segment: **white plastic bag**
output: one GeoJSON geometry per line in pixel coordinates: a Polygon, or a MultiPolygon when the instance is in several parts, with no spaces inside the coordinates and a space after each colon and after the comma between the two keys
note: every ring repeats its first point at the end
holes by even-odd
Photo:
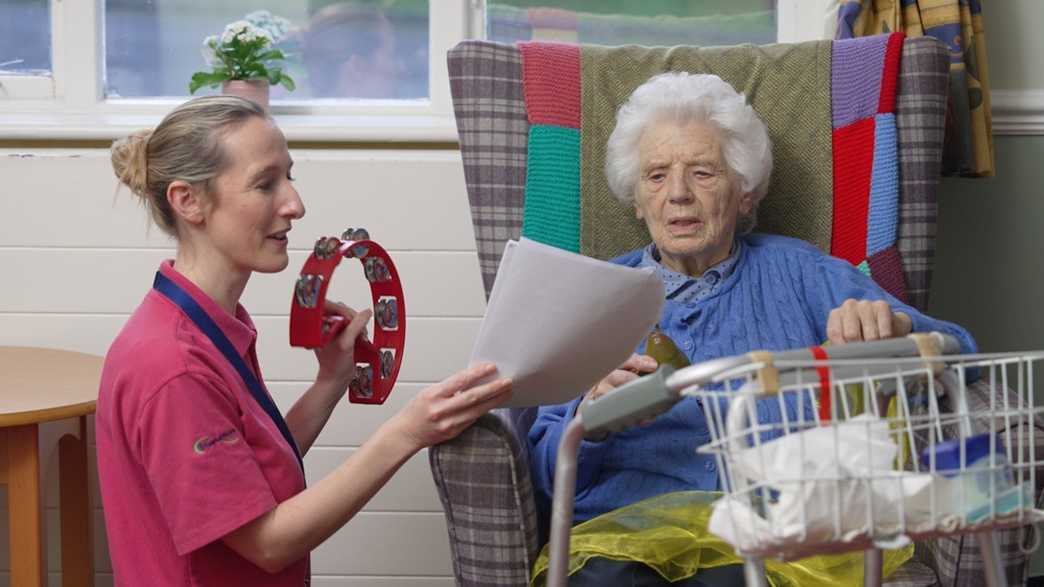
{"type": "Polygon", "coordinates": [[[846,421],[786,435],[734,453],[730,462],[733,478],[741,477],[756,483],[763,482],[773,493],[764,506],[764,518],[758,515],[735,493],[717,502],[709,524],[711,531],[742,550],[789,543],[846,541],[869,532],[877,536],[904,530],[925,529],[932,526],[931,493],[936,492],[936,514],[948,508],[951,502],[945,480],[925,474],[891,470],[898,448],[889,436],[888,422],[869,415],[861,415],[846,421]]]}

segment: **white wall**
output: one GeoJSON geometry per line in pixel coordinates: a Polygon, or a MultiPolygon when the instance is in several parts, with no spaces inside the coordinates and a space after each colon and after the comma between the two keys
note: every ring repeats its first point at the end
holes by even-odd
{"type": "MultiPolygon", "coordinates": [[[[428,383],[439,380],[465,365],[484,307],[459,151],[340,151],[294,150],[295,175],[308,212],[290,234],[291,265],[283,274],[254,276],[243,299],[258,325],[260,362],[269,387],[284,412],[307,386],[316,368],[311,352],[288,347],[288,314],[292,284],[316,237],[337,234],[346,226],[362,226],[393,255],[403,281],[408,311],[407,344],[399,383],[384,407],[341,403],[305,460],[309,481],[315,482],[349,456],[379,424],[428,383]]],[[[63,348],[103,355],[118,329],[149,288],[158,262],[172,256],[173,246],[156,228],[147,234],[145,215],[126,191],[114,196],[116,185],[105,149],[62,150],[36,149],[0,150],[0,313],[0,344],[63,348]]],[[[446,530],[425,454],[414,457],[355,519],[312,554],[314,586],[453,585],[446,530]]],[[[49,425],[40,433],[45,472],[50,584],[59,585],[56,441],[65,426],[49,425]]],[[[107,554],[91,437],[89,442],[97,585],[112,585],[111,568],[107,554]]],[[[360,267],[346,264],[336,274],[328,297],[359,307],[369,304],[369,292],[360,267]]],[[[7,585],[7,511],[0,509],[0,585],[7,585]]]]}

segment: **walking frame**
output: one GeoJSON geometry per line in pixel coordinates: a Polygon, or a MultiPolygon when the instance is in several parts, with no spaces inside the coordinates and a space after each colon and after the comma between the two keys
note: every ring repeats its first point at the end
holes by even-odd
{"type": "Polygon", "coordinates": [[[764,558],[794,560],[814,555],[864,550],[864,585],[882,584],[882,550],[948,535],[975,533],[985,562],[988,587],[1007,586],[993,530],[1030,525],[1044,520],[1044,512],[1033,509],[1036,465],[1033,423],[1043,410],[1034,399],[1034,370],[1044,359],[1044,351],[992,354],[960,355],[957,339],[936,332],[886,340],[776,352],[755,352],[703,362],[675,371],[669,365],[592,401],[583,402],[561,438],[556,465],[550,538],[549,587],[566,585],[578,451],[581,439],[597,440],[662,413],[686,397],[700,401],[711,439],[695,450],[715,456],[723,498],[716,505],[719,524],[743,559],[747,585],[766,586],[764,558]],[[970,413],[967,388],[974,380],[991,388],[988,410],[970,413]],[[768,475],[785,439],[790,452],[785,474],[768,475]],[[758,418],[759,403],[776,402],[780,418],[758,418]],[[802,473],[801,463],[832,463],[813,474],[802,473]],[[850,464],[858,459],[885,459],[885,467],[850,464]],[[987,456],[970,454],[972,445],[989,448],[987,456]],[[810,433],[829,440],[821,444],[809,443],[810,433]]]}

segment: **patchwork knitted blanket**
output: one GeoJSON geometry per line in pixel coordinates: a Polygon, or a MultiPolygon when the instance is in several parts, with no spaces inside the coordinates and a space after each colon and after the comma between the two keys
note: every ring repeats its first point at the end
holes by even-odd
{"type": "Polygon", "coordinates": [[[526,237],[593,257],[609,258],[647,244],[649,237],[640,221],[610,193],[604,174],[605,145],[614,125],[616,111],[637,86],[663,70],[715,73],[743,94],[769,127],[775,164],[770,191],[760,207],[757,230],[801,238],[859,267],[893,295],[905,299],[905,286],[897,245],[899,184],[895,118],[895,101],[902,33],[854,39],[781,45],[696,48],[605,47],[543,42],[520,43],[525,105],[530,126],[522,235],[526,237]]]}

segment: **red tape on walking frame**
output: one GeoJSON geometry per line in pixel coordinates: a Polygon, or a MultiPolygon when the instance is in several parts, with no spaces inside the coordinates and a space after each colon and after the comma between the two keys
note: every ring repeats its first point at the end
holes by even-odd
{"type": "MultiPolygon", "coordinates": [[[[817,366],[816,369],[820,379],[819,415],[821,423],[831,422],[831,390],[830,371],[828,366],[817,366]]],[[[818,361],[824,361],[829,359],[828,355],[821,346],[808,347],[814,358],[818,361]]]]}
{"type": "Polygon", "coordinates": [[[371,239],[364,229],[348,229],[340,239],[333,237],[320,237],[302,269],[293,293],[290,317],[290,346],[314,349],[325,345],[349,324],[343,317],[324,313],[326,295],[333,273],[343,258],[355,258],[360,261],[371,289],[374,317],[373,341],[356,338],[354,347],[355,375],[349,386],[348,400],[353,403],[382,404],[390,393],[401,367],[406,331],[406,311],[403,293],[397,270],[386,250],[371,239]]]}

